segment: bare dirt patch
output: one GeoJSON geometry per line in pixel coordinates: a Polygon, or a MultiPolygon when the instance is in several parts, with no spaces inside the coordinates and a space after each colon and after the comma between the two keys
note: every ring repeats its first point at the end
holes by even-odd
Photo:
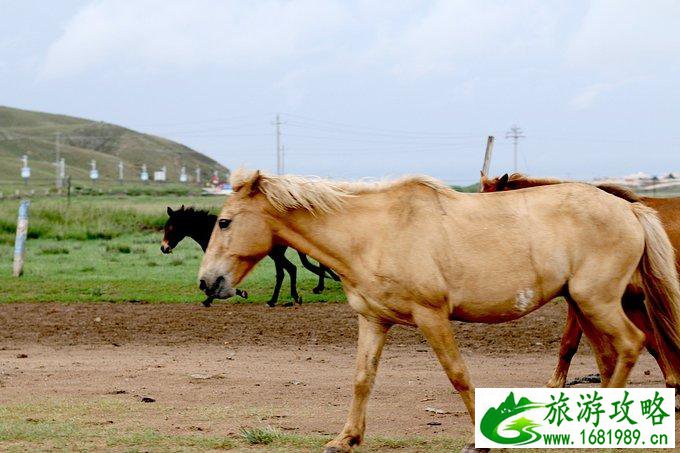
{"type": "MultiPolygon", "coordinates": [[[[79,304],[47,303],[15,303],[0,305],[0,341],[5,346],[28,343],[54,346],[71,345],[136,344],[166,346],[189,344],[223,344],[227,342],[234,346],[272,346],[284,348],[317,345],[321,347],[334,346],[354,346],[356,339],[356,315],[347,304],[310,304],[295,308],[269,308],[263,305],[219,303],[209,308],[194,304],[85,303],[79,304]]],[[[461,347],[474,352],[496,354],[553,352],[560,339],[566,309],[564,303],[555,302],[520,320],[496,325],[454,323],[461,347]]],[[[424,339],[417,330],[398,326],[390,332],[390,342],[400,344],[424,344],[424,339]]]]}
{"type": "MultiPolygon", "coordinates": [[[[250,305],[218,305],[208,309],[199,306],[119,304],[0,304],[0,407],[24,407],[37,420],[65,417],[94,426],[110,426],[122,431],[143,427],[170,434],[238,437],[242,427],[273,426],[285,432],[303,435],[330,436],[341,430],[350,399],[356,336],[356,320],[350,308],[343,304],[315,304],[296,309],[272,309],[250,305]]],[[[390,335],[369,407],[368,436],[411,436],[464,438],[472,431],[464,408],[420,334],[412,329],[396,328],[390,335]],[[443,410],[444,414],[428,411],[427,407],[443,410]]],[[[543,386],[553,368],[565,307],[554,304],[519,321],[496,326],[455,324],[474,382],[479,387],[543,386]]],[[[632,385],[663,386],[662,378],[654,361],[645,353],[633,372],[632,385]]],[[[594,361],[585,348],[574,360],[571,377],[595,372],[594,361]]]]}

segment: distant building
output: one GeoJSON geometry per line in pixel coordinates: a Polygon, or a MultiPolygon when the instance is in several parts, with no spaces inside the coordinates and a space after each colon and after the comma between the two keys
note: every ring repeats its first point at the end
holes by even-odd
{"type": "Polygon", "coordinates": [[[610,183],[627,186],[639,190],[650,190],[663,189],[677,186],[680,187],[680,172],[670,172],[663,176],[650,175],[643,172],[640,172],[620,177],[609,177],[597,178],[592,181],[596,184],[610,183]]]}

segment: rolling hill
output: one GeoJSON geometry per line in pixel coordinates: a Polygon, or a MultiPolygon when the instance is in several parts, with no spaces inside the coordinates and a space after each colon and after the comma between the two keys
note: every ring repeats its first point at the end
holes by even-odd
{"type": "Polygon", "coordinates": [[[142,164],[146,164],[150,174],[166,165],[168,181],[175,182],[179,180],[180,167],[185,164],[190,182],[195,182],[195,169],[200,166],[203,180],[207,180],[214,170],[223,172],[227,169],[210,158],[184,145],[159,137],[138,132],[112,124],[73,117],[18,109],[0,106],[0,184],[20,183],[21,155],[28,154],[31,171],[31,185],[53,185],[55,176],[55,144],[59,136],[60,152],[66,163],[66,172],[75,181],[89,182],[90,160],[96,160],[102,183],[116,180],[118,176],[118,161],[123,160],[125,180],[138,181],[142,164]]]}

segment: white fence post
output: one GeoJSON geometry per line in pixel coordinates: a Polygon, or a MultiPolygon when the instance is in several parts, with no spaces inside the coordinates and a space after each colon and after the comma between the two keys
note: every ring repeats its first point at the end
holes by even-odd
{"type": "Polygon", "coordinates": [[[15,243],[13,269],[13,276],[18,277],[22,275],[24,262],[26,241],[28,226],[28,210],[30,201],[26,199],[21,201],[18,217],[15,243]]]}

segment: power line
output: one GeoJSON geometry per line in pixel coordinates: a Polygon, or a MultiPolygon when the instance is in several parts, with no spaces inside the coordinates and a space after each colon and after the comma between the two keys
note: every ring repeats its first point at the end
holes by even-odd
{"type": "MultiPolygon", "coordinates": [[[[439,132],[419,132],[389,129],[383,129],[337,122],[328,121],[324,120],[320,120],[306,116],[288,113],[282,115],[300,118],[306,120],[310,123],[314,123],[334,126],[346,129],[356,129],[378,133],[382,133],[404,135],[413,135],[437,137],[450,137],[463,135],[461,134],[455,134],[439,132]]],[[[304,124],[303,122],[298,121],[296,122],[304,124]]]]}

